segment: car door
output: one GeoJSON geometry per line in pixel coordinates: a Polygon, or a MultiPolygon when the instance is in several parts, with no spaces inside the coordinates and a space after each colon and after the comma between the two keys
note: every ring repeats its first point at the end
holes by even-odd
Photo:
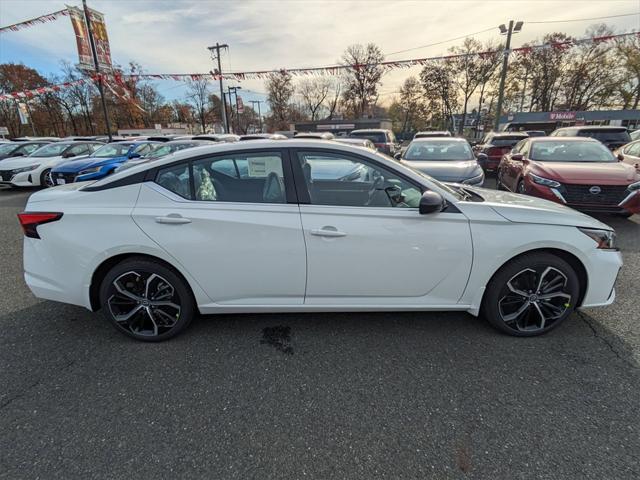
{"type": "Polygon", "coordinates": [[[451,305],[457,302],[465,288],[472,262],[472,246],[468,219],[456,210],[421,216],[417,210],[423,187],[369,158],[337,150],[321,149],[295,150],[292,159],[307,250],[307,284],[305,304],[345,306],[406,306],[451,305]]]}
{"type": "Polygon", "coordinates": [[[306,278],[306,255],[299,210],[290,174],[289,162],[281,150],[234,152],[203,155],[156,169],[153,181],[142,184],[139,199],[132,215],[139,227],[181,264],[197,281],[215,303],[222,305],[294,305],[303,303],[306,278]]]}

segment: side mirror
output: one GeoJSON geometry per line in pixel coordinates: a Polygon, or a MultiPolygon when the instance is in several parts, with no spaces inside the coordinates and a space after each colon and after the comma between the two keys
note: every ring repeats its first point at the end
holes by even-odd
{"type": "Polygon", "coordinates": [[[472,147],[476,147],[479,143],[478,141],[471,141],[470,144],[472,147]]]}
{"type": "Polygon", "coordinates": [[[420,200],[419,205],[419,214],[428,214],[442,211],[444,204],[444,200],[442,196],[438,193],[433,191],[427,190],[423,194],[420,200]]]}
{"type": "Polygon", "coordinates": [[[140,154],[136,152],[133,152],[129,154],[128,157],[130,159],[140,158],[141,156],[140,154]]]}
{"type": "Polygon", "coordinates": [[[402,155],[401,152],[402,151],[398,151],[394,153],[394,157],[396,160],[400,160],[402,155]]]}
{"type": "Polygon", "coordinates": [[[618,153],[617,156],[617,160],[623,162],[625,158],[623,154],[622,153],[618,153]]]}
{"type": "Polygon", "coordinates": [[[514,154],[511,156],[511,160],[516,161],[523,161],[524,159],[524,158],[523,154],[514,154]]]}

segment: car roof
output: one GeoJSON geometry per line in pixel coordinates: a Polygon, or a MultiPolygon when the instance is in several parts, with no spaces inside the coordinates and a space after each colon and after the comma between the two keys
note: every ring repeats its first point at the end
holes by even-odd
{"type": "Polygon", "coordinates": [[[427,143],[456,142],[460,143],[461,142],[468,143],[465,138],[455,137],[447,137],[444,136],[440,137],[426,137],[414,138],[411,143],[417,142],[415,143],[427,143]]]}
{"type": "Polygon", "coordinates": [[[573,142],[592,142],[600,144],[601,143],[599,140],[589,137],[567,137],[563,136],[553,137],[543,137],[529,137],[530,142],[566,142],[564,141],[573,142]]]}
{"type": "Polygon", "coordinates": [[[511,136],[520,136],[527,139],[528,135],[526,133],[522,132],[491,132],[490,134],[494,136],[494,137],[511,136]]]}
{"type": "Polygon", "coordinates": [[[582,126],[578,126],[562,127],[556,130],[613,130],[626,131],[628,128],[621,126],[615,126],[607,125],[609,126],[599,125],[586,125],[582,126]]]}
{"type": "Polygon", "coordinates": [[[349,133],[365,133],[369,132],[374,133],[388,132],[391,130],[385,129],[356,129],[354,130],[353,130],[349,133]]]}

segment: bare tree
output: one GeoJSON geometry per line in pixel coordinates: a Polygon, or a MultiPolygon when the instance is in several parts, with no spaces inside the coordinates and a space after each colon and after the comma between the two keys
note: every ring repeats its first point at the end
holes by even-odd
{"type": "Polygon", "coordinates": [[[304,79],[299,82],[297,89],[302,100],[305,108],[308,112],[312,121],[315,121],[318,117],[329,94],[332,85],[330,79],[323,77],[310,79],[304,79]]]}
{"type": "Polygon", "coordinates": [[[271,113],[266,119],[269,130],[287,130],[290,119],[290,105],[295,89],[291,75],[285,71],[281,72],[271,75],[266,82],[266,87],[268,95],[267,100],[270,106],[271,113]]]}
{"type": "Polygon", "coordinates": [[[432,123],[435,122],[439,128],[448,128],[449,122],[454,111],[458,106],[458,95],[453,80],[454,73],[452,64],[442,63],[430,63],[425,65],[420,74],[420,78],[427,102],[427,105],[432,115],[432,123]]]}
{"type": "Polygon", "coordinates": [[[202,77],[187,81],[187,101],[193,106],[196,118],[200,126],[203,133],[205,133],[207,124],[209,120],[210,108],[210,98],[211,92],[209,86],[208,79],[202,77]]]}
{"type": "Polygon", "coordinates": [[[379,47],[372,43],[370,43],[365,46],[358,44],[349,46],[344,53],[342,57],[342,64],[351,67],[346,70],[345,77],[345,88],[343,92],[343,99],[346,105],[355,117],[362,117],[377,97],[378,88],[381,83],[381,78],[383,74],[383,70],[379,63],[385,59],[379,47]]]}
{"type": "Polygon", "coordinates": [[[620,93],[623,100],[622,104],[624,108],[628,108],[637,109],[640,104],[640,36],[636,35],[619,42],[616,49],[616,53],[624,72],[622,81],[620,83],[620,93]]]}

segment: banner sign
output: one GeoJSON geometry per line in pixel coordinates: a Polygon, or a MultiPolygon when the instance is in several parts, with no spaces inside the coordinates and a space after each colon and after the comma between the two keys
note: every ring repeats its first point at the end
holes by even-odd
{"type": "Polygon", "coordinates": [[[576,117],[576,112],[574,111],[561,111],[557,112],[550,112],[549,115],[550,120],[574,120],[576,117]]]}
{"type": "Polygon", "coordinates": [[[93,60],[89,38],[83,10],[79,8],[71,6],[67,6],[70,18],[73,28],[75,34],[79,60],[79,67],[87,69],[93,69],[94,67],[93,60]]]}
{"type": "Polygon", "coordinates": [[[99,65],[101,69],[112,70],[112,61],[108,36],[106,26],[104,14],[90,8],[88,8],[90,22],[99,65]]]}
{"type": "Polygon", "coordinates": [[[17,104],[19,117],[21,125],[25,125],[29,123],[29,119],[30,117],[28,109],[26,104],[21,102],[17,104]]]}
{"type": "Polygon", "coordinates": [[[60,16],[69,16],[69,11],[66,9],[58,11],[44,15],[28,20],[14,24],[4,27],[0,27],[0,33],[4,33],[13,31],[17,31],[34,26],[34,25],[39,24],[51,22],[57,20],[60,16]]]}
{"type": "Polygon", "coordinates": [[[242,98],[240,96],[236,96],[236,106],[238,114],[243,114],[244,112],[244,106],[242,98]]]}

